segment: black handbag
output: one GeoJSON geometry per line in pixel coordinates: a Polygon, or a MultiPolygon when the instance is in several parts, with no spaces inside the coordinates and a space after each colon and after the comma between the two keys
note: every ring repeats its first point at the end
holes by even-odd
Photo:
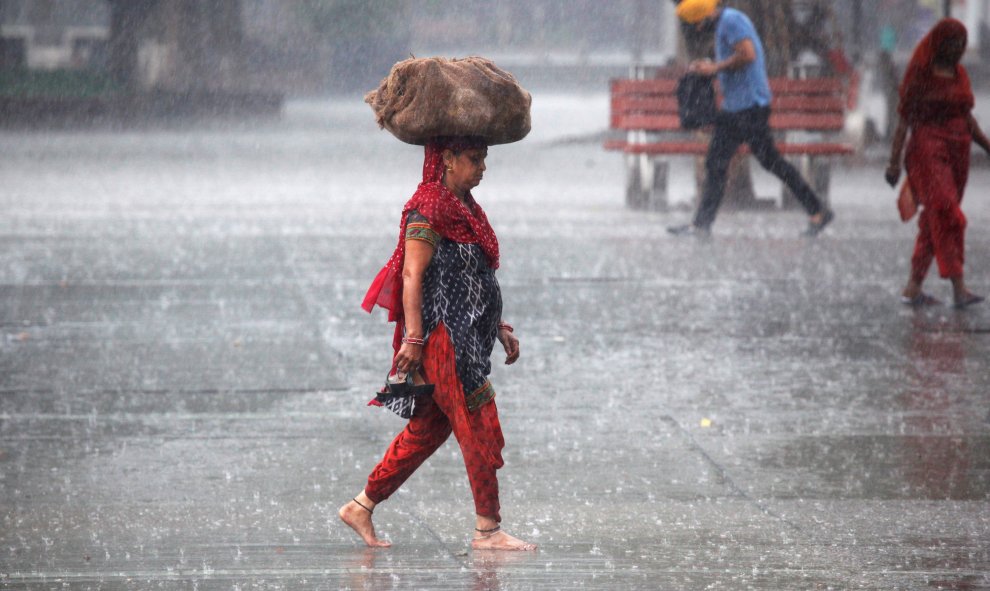
{"type": "Polygon", "coordinates": [[[678,114],[682,128],[690,130],[706,127],[715,123],[717,111],[715,90],[712,77],[694,73],[686,73],[678,82],[676,93],[678,105],[678,114]]]}
{"type": "Polygon", "coordinates": [[[375,401],[380,405],[395,413],[402,418],[407,419],[411,418],[421,397],[433,395],[434,384],[415,385],[413,382],[411,373],[402,374],[397,373],[387,376],[385,385],[382,390],[376,393],[375,401]]]}

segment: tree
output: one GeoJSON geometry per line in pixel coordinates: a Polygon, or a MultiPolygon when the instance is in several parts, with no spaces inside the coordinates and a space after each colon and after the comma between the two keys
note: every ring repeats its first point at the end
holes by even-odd
{"type": "Polygon", "coordinates": [[[132,90],[137,86],[138,62],[139,30],[143,25],[148,14],[156,5],[155,0],[128,1],[124,0],[110,0],[110,10],[111,18],[109,40],[109,59],[108,70],[116,82],[132,90]]]}
{"type": "Polygon", "coordinates": [[[778,77],[787,75],[788,66],[792,58],[791,43],[792,8],[790,0],[729,0],[724,4],[738,9],[747,14],[754,24],[762,41],[767,64],[768,73],[770,77],[778,77]]]}

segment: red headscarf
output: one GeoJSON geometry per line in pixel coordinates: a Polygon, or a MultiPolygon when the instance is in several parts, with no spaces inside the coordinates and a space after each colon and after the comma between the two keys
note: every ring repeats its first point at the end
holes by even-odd
{"type": "Polygon", "coordinates": [[[945,60],[951,41],[966,43],[967,33],[965,25],[956,19],[947,18],[940,20],[919,43],[912,56],[900,87],[900,103],[898,109],[899,114],[910,123],[935,119],[945,119],[968,114],[974,106],[974,98],[968,73],[960,63],[955,63],[956,75],[953,79],[935,75],[934,64],[941,58],[945,60]]]}
{"type": "Polygon", "coordinates": [[[468,192],[464,199],[471,207],[466,206],[443,184],[444,165],[442,157],[444,149],[460,150],[484,146],[483,142],[470,138],[446,138],[426,144],[422,180],[413,196],[403,207],[398,243],[392,255],[370,286],[361,306],[370,313],[376,304],[389,311],[389,321],[397,323],[393,347],[398,352],[404,328],[402,298],[402,274],[405,252],[405,236],[409,211],[416,210],[428,220],[433,230],[443,237],[458,243],[478,244],[486,255],[491,268],[497,269],[499,265],[499,246],[494,231],[481,207],[468,192]]]}

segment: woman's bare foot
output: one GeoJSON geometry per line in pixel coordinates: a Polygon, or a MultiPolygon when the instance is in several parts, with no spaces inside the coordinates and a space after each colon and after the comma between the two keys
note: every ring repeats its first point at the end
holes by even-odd
{"type": "Polygon", "coordinates": [[[359,504],[358,500],[352,500],[339,509],[338,514],[341,520],[355,531],[364,541],[370,547],[390,547],[391,543],[385,540],[379,539],[376,535],[372,520],[372,511],[369,507],[374,508],[370,502],[365,505],[359,504]]]}
{"type": "Polygon", "coordinates": [[[526,542],[512,536],[503,531],[498,531],[485,537],[479,534],[472,540],[472,549],[477,550],[523,551],[533,551],[537,549],[537,545],[526,542]]]}
{"type": "Polygon", "coordinates": [[[912,279],[909,279],[902,291],[903,298],[908,299],[912,299],[916,298],[922,294],[922,284],[912,279]]]}

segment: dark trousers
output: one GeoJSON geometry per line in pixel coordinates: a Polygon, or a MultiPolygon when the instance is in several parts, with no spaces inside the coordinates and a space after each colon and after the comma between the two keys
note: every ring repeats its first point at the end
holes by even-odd
{"type": "Polygon", "coordinates": [[[809,215],[815,215],[823,209],[821,202],[796,169],[782,157],[775,145],[769,124],[770,107],[756,107],[738,112],[719,112],[706,158],[706,170],[707,178],[702,200],[693,222],[697,227],[708,228],[713,222],[724,195],[730,161],[743,142],[749,145],[753,154],[764,168],[779,178],[790,189],[809,215]]]}

